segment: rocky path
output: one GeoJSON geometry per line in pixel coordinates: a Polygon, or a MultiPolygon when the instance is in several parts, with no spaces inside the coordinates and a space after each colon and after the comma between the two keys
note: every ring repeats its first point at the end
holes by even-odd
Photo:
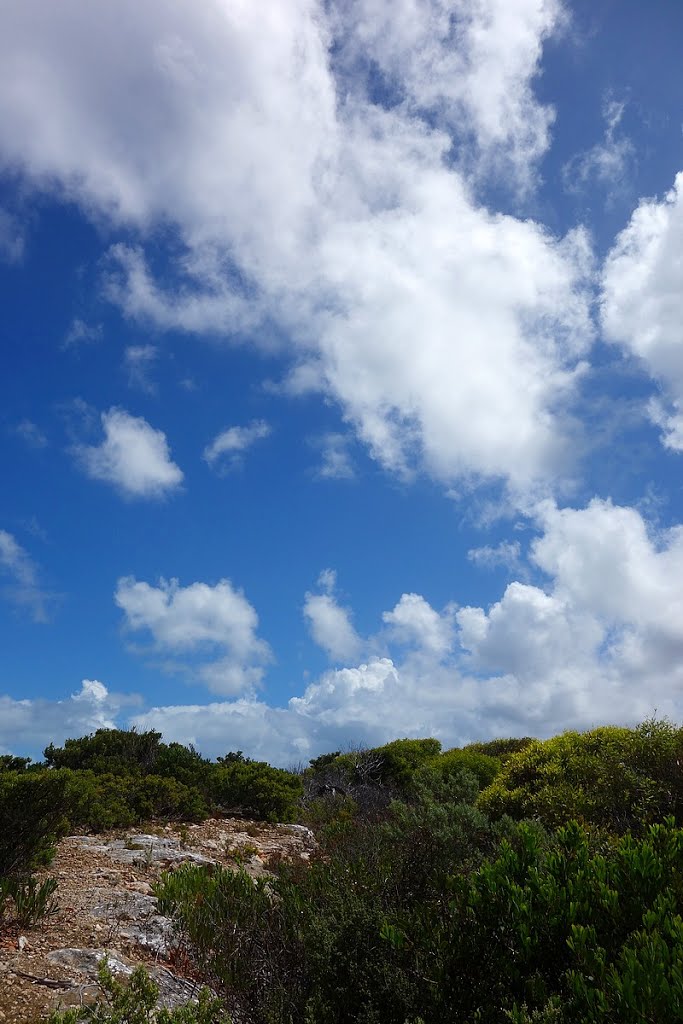
{"type": "Polygon", "coordinates": [[[99,960],[106,954],[111,970],[122,975],[130,974],[137,965],[144,964],[160,987],[160,1005],[171,1008],[194,997],[198,983],[176,963],[171,922],[158,914],[150,886],[163,872],[187,861],[244,867],[253,877],[262,877],[277,860],[298,858],[307,860],[316,843],[308,829],[294,825],[269,825],[237,819],[212,820],[199,825],[171,826],[93,836],[74,836],[63,839],[48,874],[58,879],[58,912],[35,928],[21,933],[15,930],[0,933],[0,1024],[34,1024],[58,1007],[64,1008],[94,999],[98,991],[95,982],[99,960]]]}

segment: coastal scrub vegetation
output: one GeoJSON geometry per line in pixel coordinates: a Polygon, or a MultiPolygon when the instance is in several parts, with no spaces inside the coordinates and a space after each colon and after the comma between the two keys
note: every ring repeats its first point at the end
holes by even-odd
{"type": "MultiPolygon", "coordinates": [[[[219,999],[205,1014],[257,1024],[532,1024],[587,1022],[668,1024],[683,1017],[683,730],[668,721],[649,720],[634,728],[605,727],[543,740],[506,738],[444,751],[437,739],[400,739],[376,748],[329,752],[296,771],[277,769],[232,751],[213,763],[188,746],[161,743],[160,734],[105,730],[46,749],[43,763],[9,755],[0,760],[0,926],[34,900],[33,922],[52,907],[53,888],[39,896],[33,872],[48,865],[52,848],[65,831],[123,827],[152,818],[198,820],[210,815],[233,814],[306,824],[314,830],[318,847],[309,862],[277,863],[268,878],[253,880],[245,871],[186,864],[163,876],[153,889],[161,912],[171,917],[183,956],[219,999]]],[[[140,977],[115,992],[128,1014],[104,1008],[90,1019],[107,1024],[153,1020],[150,985],[140,977]]],[[[205,1019],[188,1007],[187,1022],[205,1019]]]]}

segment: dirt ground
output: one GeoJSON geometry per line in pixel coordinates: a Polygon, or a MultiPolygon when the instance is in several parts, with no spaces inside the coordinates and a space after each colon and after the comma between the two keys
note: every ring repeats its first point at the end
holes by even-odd
{"type": "Polygon", "coordinates": [[[173,1006],[192,997],[198,985],[174,947],[171,923],[157,914],[150,886],[165,871],[186,860],[218,863],[230,867],[243,866],[254,878],[268,873],[269,866],[280,859],[308,858],[315,844],[311,832],[299,826],[271,825],[239,819],[212,819],[200,825],[154,826],[95,836],[70,836],[60,842],[53,864],[43,873],[58,879],[57,912],[34,928],[20,932],[15,928],[0,930],[0,1024],[32,1024],[45,1018],[52,1010],[81,1004],[96,997],[98,990],[94,981],[99,958],[106,954],[115,973],[126,974],[139,964],[145,964],[161,987],[162,1005],[173,1006]]]}

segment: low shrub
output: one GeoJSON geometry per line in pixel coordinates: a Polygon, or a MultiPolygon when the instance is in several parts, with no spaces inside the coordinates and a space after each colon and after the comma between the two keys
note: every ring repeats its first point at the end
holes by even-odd
{"type": "Polygon", "coordinates": [[[137,968],[126,982],[116,979],[103,958],[99,971],[100,1000],[92,1004],[53,1013],[48,1019],[48,1024],[127,1024],[231,1024],[230,1018],[226,1015],[223,1004],[212,996],[208,989],[201,990],[197,1003],[190,1003],[172,1010],[156,1009],[159,996],[159,988],[142,967],[137,968]]]}
{"type": "Polygon", "coordinates": [[[57,881],[53,878],[48,878],[40,882],[34,876],[23,879],[13,878],[0,879],[0,924],[16,922],[21,928],[30,928],[45,918],[53,915],[58,909],[54,895],[57,888],[57,881]]]}

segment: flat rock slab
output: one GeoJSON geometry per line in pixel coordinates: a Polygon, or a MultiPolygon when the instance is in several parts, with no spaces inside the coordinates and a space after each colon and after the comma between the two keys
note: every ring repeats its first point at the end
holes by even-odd
{"type": "MultiPolygon", "coordinates": [[[[102,960],[106,958],[109,968],[113,974],[129,978],[136,966],[129,964],[120,952],[97,949],[65,948],[49,953],[46,958],[49,962],[77,973],[83,978],[74,982],[72,989],[82,989],[84,985],[93,990],[97,989],[97,975],[102,960]]],[[[166,968],[158,966],[146,966],[147,973],[159,987],[158,1009],[174,1009],[188,1002],[197,1002],[198,987],[193,983],[178,977],[166,968]]]]}
{"type": "Polygon", "coordinates": [[[173,924],[169,918],[158,913],[156,900],[153,896],[135,891],[116,889],[100,889],[93,892],[95,901],[90,912],[93,917],[102,920],[110,935],[126,939],[158,956],[166,957],[172,944],[173,924]]]}
{"type": "Polygon", "coordinates": [[[139,867],[151,866],[156,863],[172,863],[191,862],[199,864],[215,864],[214,860],[200,853],[187,849],[183,849],[179,840],[174,838],[142,833],[132,835],[126,839],[112,839],[104,843],[100,837],[82,836],[68,837],[71,842],[98,853],[106,854],[114,861],[139,867]]]}

